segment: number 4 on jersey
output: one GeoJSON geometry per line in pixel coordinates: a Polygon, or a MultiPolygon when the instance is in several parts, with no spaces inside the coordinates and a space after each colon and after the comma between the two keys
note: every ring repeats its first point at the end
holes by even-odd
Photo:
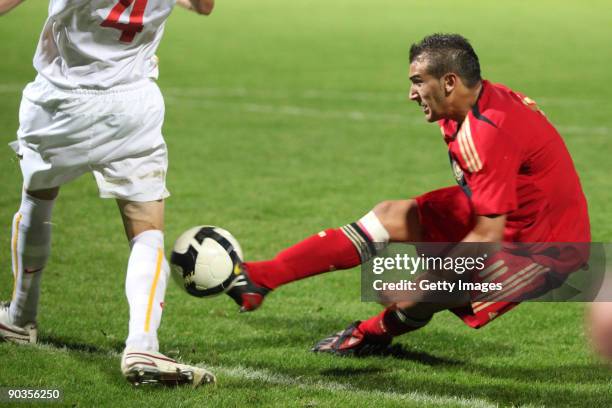
{"type": "Polygon", "coordinates": [[[144,13],[148,0],[119,0],[119,2],[114,6],[105,20],[101,24],[100,26],[114,28],[122,31],[121,35],[119,39],[122,42],[131,43],[137,33],[143,31],[143,19],[144,13]],[[132,10],[130,14],[128,23],[123,23],[119,22],[121,15],[133,4],[132,10]]]}

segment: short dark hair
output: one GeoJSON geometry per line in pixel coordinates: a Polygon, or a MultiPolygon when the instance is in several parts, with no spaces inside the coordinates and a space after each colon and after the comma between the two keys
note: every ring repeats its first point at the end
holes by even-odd
{"type": "Polygon", "coordinates": [[[420,42],[413,44],[410,49],[410,63],[421,56],[425,56],[428,61],[428,73],[438,78],[450,72],[456,73],[465,83],[470,88],[476,85],[481,79],[481,71],[478,57],[467,39],[460,35],[456,34],[443,34],[437,33],[425,37],[420,42]]]}

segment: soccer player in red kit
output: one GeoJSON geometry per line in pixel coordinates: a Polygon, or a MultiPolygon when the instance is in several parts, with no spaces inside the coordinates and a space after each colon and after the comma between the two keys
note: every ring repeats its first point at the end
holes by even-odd
{"type": "MultiPolygon", "coordinates": [[[[228,293],[246,312],[258,308],[267,293],[281,285],[324,272],[355,267],[374,256],[378,247],[389,242],[562,243],[590,242],[590,228],[586,201],[570,155],[560,135],[532,100],[506,87],[482,79],[478,57],[467,40],[459,35],[434,34],[413,45],[410,51],[410,99],[420,106],[428,122],[438,122],[448,148],[452,169],[458,185],[430,192],[414,199],[382,202],[360,220],[338,229],[328,229],[279,253],[274,259],[260,262],[246,262],[228,293]]],[[[552,251],[536,251],[526,256],[507,254],[489,267],[486,272],[492,281],[506,284],[507,292],[485,299],[472,297],[463,293],[444,303],[405,301],[390,305],[378,315],[356,323],[318,343],[313,350],[341,354],[363,354],[385,348],[395,336],[423,327],[438,311],[451,310],[471,327],[478,328],[516,306],[517,302],[506,300],[522,292],[537,291],[553,273],[562,278],[587,263],[588,253],[570,245],[568,249],[561,246],[552,251]]]]}

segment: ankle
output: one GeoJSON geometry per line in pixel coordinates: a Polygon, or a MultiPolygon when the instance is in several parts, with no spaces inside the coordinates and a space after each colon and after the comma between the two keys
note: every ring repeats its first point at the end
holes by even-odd
{"type": "Polygon", "coordinates": [[[282,264],[276,259],[271,259],[273,260],[250,262],[244,262],[243,264],[245,271],[249,278],[255,285],[260,286],[268,290],[273,290],[280,286],[277,282],[271,279],[268,279],[268,277],[280,274],[283,272],[282,264]]]}
{"type": "Polygon", "coordinates": [[[377,315],[369,319],[362,322],[357,328],[367,336],[395,337],[418,329],[426,325],[432,318],[422,319],[417,319],[407,316],[403,310],[387,308],[377,315]]]}

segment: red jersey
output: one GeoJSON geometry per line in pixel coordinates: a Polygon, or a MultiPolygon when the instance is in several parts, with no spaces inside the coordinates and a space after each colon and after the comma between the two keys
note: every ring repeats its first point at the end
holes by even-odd
{"type": "Polygon", "coordinates": [[[525,242],[590,242],[590,227],[586,200],[576,171],[569,153],[560,135],[532,100],[502,85],[483,81],[483,87],[478,100],[460,126],[456,121],[443,120],[439,122],[448,147],[454,174],[459,184],[470,199],[475,215],[507,214],[507,220],[504,235],[504,241],[525,242]]]}

